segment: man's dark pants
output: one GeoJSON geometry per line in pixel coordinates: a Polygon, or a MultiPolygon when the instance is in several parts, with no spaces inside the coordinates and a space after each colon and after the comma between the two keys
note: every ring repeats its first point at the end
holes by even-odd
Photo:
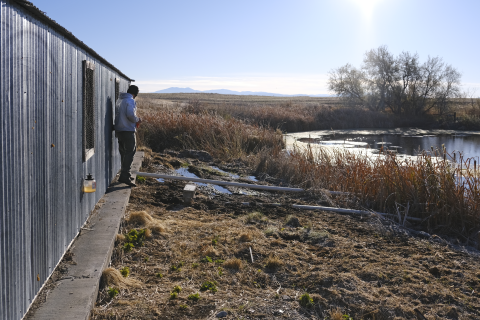
{"type": "Polygon", "coordinates": [[[136,152],[136,141],[135,132],[127,131],[117,131],[116,134],[118,139],[120,155],[121,155],[121,171],[119,179],[120,180],[128,181],[130,179],[131,175],[130,171],[132,162],[133,162],[134,156],[136,152]]]}

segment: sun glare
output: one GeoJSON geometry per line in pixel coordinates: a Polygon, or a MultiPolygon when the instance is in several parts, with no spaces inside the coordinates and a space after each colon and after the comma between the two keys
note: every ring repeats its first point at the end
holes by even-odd
{"type": "Polygon", "coordinates": [[[351,0],[352,2],[358,6],[362,14],[362,16],[368,20],[371,20],[372,17],[375,9],[378,3],[379,3],[383,0],[351,0]]]}

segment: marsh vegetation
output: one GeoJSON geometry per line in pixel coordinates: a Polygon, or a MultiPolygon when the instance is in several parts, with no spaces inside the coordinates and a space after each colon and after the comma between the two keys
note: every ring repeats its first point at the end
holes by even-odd
{"type": "MultiPolygon", "coordinates": [[[[117,237],[112,263],[92,314],[92,319],[142,318],[163,319],[205,319],[220,316],[230,319],[305,319],[397,319],[423,317],[427,319],[448,318],[468,319],[480,316],[480,275],[476,249],[480,227],[479,211],[479,177],[477,164],[460,157],[451,162],[435,156],[435,150],[421,155],[414,160],[398,159],[395,154],[386,152],[380,157],[370,158],[344,150],[325,152],[306,147],[286,151],[282,131],[265,120],[270,112],[279,110],[278,124],[290,118],[300,119],[313,110],[339,115],[344,109],[357,115],[371,110],[360,111],[336,106],[315,106],[288,104],[280,106],[212,105],[200,101],[166,102],[144,96],[138,101],[143,122],[138,135],[146,153],[142,171],[170,174],[181,168],[199,174],[204,178],[227,179],[257,176],[259,184],[291,185],[305,188],[305,192],[294,194],[262,192],[250,196],[230,188],[231,194],[213,194],[201,188],[192,204],[187,207],[182,200],[183,183],[146,178],[132,193],[125,220],[117,237]],[[291,204],[334,206],[384,212],[392,215],[342,215],[325,212],[294,209],[291,204]],[[208,151],[214,158],[199,157],[200,152],[183,152],[184,148],[208,151]],[[343,192],[334,195],[326,190],[343,192]],[[221,170],[205,170],[213,166],[221,170]],[[280,202],[282,206],[268,206],[280,202]]],[[[392,117],[378,112],[378,117],[392,117]]],[[[307,120],[314,126],[317,120],[307,120]]]]}

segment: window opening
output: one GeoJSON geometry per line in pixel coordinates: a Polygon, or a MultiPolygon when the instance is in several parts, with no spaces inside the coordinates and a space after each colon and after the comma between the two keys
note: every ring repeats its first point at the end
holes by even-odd
{"type": "Polygon", "coordinates": [[[83,151],[83,160],[85,161],[89,159],[94,154],[95,142],[95,126],[96,120],[95,113],[95,77],[94,79],[95,71],[95,66],[93,62],[84,60],[83,63],[83,151]]]}
{"type": "Polygon", "coordinates": [[[112,116],[112,130],[115,130],[114,126],[115,118],[116,107],[116,103],[119,97],[120,84],[120,80],[119,78],[115,78],[115,93],[114,100],[112,104],[111,112],[112,116]]]}
{"type": "Polygon", "coordinates": [[[117,78],[115,78],[115,100],[114,104],[115,104],[119,97],[120,80],[117,78]]]}

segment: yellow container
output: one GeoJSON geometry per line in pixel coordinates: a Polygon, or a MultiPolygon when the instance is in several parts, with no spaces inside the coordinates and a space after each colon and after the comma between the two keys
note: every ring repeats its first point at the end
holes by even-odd
{"type": "Polygon", "coordinates": [[[91,174],[88,174],[86,180],[84,180],[83,185],[83,192],[86,193],[94,193],[96,190],[96,180],[94,180],[91,174]]]}

